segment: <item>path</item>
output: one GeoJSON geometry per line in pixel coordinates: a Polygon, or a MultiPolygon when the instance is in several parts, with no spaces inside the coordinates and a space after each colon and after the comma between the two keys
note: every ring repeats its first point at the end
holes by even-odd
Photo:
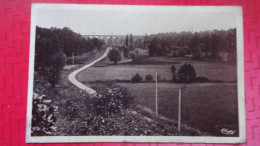
{"type": "Polygon", "coordinates": [[[92,66],[96,63],[100,61],[105,58],[108,54],[108,53],[111,49],[111,47],[108,47],[106,51],[101,57],[90,63],[77,70],[76,70],[70,74],[69,74],[68,78],[70,82],[79,88],[86,91],[88,93],[94,95],[96,95],[96,91],[86,86],[80,82],[76,79],[76,75],[80,72],[92,66]]]}

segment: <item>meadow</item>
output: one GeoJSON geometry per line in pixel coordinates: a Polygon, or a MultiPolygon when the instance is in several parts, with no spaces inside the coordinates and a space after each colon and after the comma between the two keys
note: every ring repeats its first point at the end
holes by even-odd
{"type": "Polygon", "coordinates": [[[117,65],[111,64],[107,66],[104,65],[100,66],[101,63],[89,68],[81,73],[77,76],[79,80],[84,81],[108,80],[113,80],[117,79],[124,80],[130,80],[137,72],[144,78],[146,74],[151,74],[155,79],[155,73],[157,72],[159,76],[168,80],[172,80],[171,66],[174,65],[177,70],[185,63],[189,63],[193,65],[196,71],[197,76],[202,76],[206,77],[211,80],[219,80],[225,82],[236,82],[236,66],[234,65],[228,64],[224,62],[217,62],[199,61],[195,61],[186,59],[167,57],[153,57],[145,58],[140,61],[126,64],[121,64],[117,65]],[[145,62],[146,64],[141,63],[145,62]]]}
{"type": "MultiPolygon", "coordinates": [[[[182,123],[197,129],[203,132],[207,132],[209,135],[222,136],[221,129],[226,128],[238,130],[238,121],[236,120],[238,116],[237,101],[237,88],[236,84],[232,83],[197,83],[186,85],[188,84],[186,84],[158,83],[158,114],[167,118],[176,120],[177,122],[178,116],[178,92],[181,88],[182,99],[181,108],[181,119],[182,123]]],[[[135,103],[149,108],[155,112],[155,84],[140,83],[136,84],[128,83],[118,83],[118,85],[128,88],[133,94],[135,98],[135,103]]]]}
{"type": "MultiPolygon", "coordinates": [[[[185,63],[189,63],[193,65],[196,71],[197,76],[203,76],[213,81],[221,81],[225,83],[196,83],[186,84],[167,82],[158,82],[158,103],[159,107],[158,112],[161,116],[177,121],[178,107],[178,90],[182,89],[182,123],[214,136],[226,136],[221,133],[221,129],[224,128],[232,129],[237,131],[233,136],[237,136],[238,132],[237,85],[236,82],[236,65],[225,62],[220,62],[198,61],[183,58],[161,57],[150,57],[144,56],[130,63],[114,65],[104,63],[108,60],[105,60],[96,65],[85,70],[78,74],[77,79],[91,87],[104,86],[96,81],[121,80],[130,80],[137,72],[144,78],[146,74],[151,74],[155,80],[155,73],[157,72],[160,77],[168,81],[172,80],[171,67],[173,64],[177,70],[185,63]]],[[[155,111],[155,83],[144,83],[118,82],[117,84],[128,89],[133,94],[134,98],[135,104],[143,106],[155,111]]]]}

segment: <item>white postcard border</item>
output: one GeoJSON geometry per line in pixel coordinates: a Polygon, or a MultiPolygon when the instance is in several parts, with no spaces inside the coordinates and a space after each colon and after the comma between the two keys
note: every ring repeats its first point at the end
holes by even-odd
{"type": "Polygon", "coordinates": [[[29,65],[28,93],[27,111],[26,134],[26,143],[50,143],[83,142],[165,142],[198,143],[242,143],[246,141],[245,107],[244,69],[243,27],[242,7],[238,6],[141,6],[119,5],[90,5],[86,4],[82,5],[76,4],[32,4],[31,13],[31,23],[30,42],[29,65]],[[195,9],[197,11],[207,11],[205,10],[214,11],[223,11],[228,12],[230,11],[236,13],[237,47],[237,67],[238,89],[238,101],[239,123],[239,137],[224,137],[202,136],[31,136],[32,105],[33,97],[33,86],[34,66],[35,44],[36,23],[37,17],[37,9],[41,8],[52,9],[86,9],[86,8],[95,10],[100,8],[108,10],[110,9],[119,8],[123,10],[128,9],[134,9],[138,7],[147,7],[153,10],[158,10],[162,7],[169,9],[173,8],[176,9],[182,9],[186,11],[191,11],[195,9]]]}

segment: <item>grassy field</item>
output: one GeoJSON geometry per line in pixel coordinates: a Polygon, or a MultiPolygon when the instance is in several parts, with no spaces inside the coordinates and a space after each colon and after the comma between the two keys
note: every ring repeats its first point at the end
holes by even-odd
{"type": "MultiPolygon", "coordinates": [[[[225,136],[219,131],[223,128],[227,128],[233,130],[237,130],[236,134],[238,134],[238,124],[237,117],[238,119],[237,106],[237,85],[234,83],[202,83],[184,84],[162,83],[158,83],[158,92],[159,114],[171,119],[177,120],[178,89],[182,88],[182,122],[203,132],[207,132],[209,135],[220,136],[225,136]]],[[[130,80],[137,72],[144,78],[146,74],[151,74],[155,79],[155,71],[163,78],[170,81],[172,77],[170,69],[173,63],[177,69],[186,62],[187,62],[193,65],[196,71],[197,76],[204,76],[212,80],[219,80],[227,82],[236,82],[236,66],[225,62],[213,62],[189,60],[180,58],[164,57],[144,57],[129,64],[111,65],[106,66],[104,60],[103,65],[97,65],[89,68],[78,74],[77,78],[89,86],[98,86],[102,84],[94,84],[90,82],[100,80],[102,81],[119,79],[120,80],[130,80]]],[[[128,88],[131,93],[135,96],[135,102],[138,104],[149,108],[155,110],[155,83],[118,83],[118,85],[128,88]]]]}
{"type": "MultiPolygon", "coordinates": [[[[219,83],[209,83],[203,84],[199,83],[186,85],[182,84],[160,83],[158,85],[158,114],[168,118],[178,120],[178,90],[182,88],[182,123],[183,123],[207,133],[211,135],[223,136],[220,131],[223,128],[227,128],[237,130],[238,122],[236,119],[238,118],[237,107],[237,94],[236,84],[231,83],[227,84],[219,83]]],[[[155,111],[155,84],[147,83],[134,84],[130,83],[119,83],[120,86],[126,87],[132,92],[135,97],[135,102],[139,104],[149,108],[155,111]]]]}
{"type": "Polygon", "coordinates": [[[232,82],[236,81],[237,76],[236,75],[236,66],[225,63],[220,62],[192,61],[184,59],[176,59],[169,57],[151,57],[144,60],[147,63],[151,62],[151,64],[141,64],[143,65],[135,64],[130,64],[110,65],[105,67],[103,66],[100,67],[99,65],[91,67],[81,73],[77,76],[79,80],[84,81],[108,80],[121,79],[125,80],[126,79],[131,79],[137,72],[144,77],[148,74],[155,76],[155,71],[163,78],[170,80],[172,79],[171,66],[174,64],[177,70],[186,62],[187,62],[193,65],[196,71],[197,76],[204,76],[212,80],[219,80],[227,82],[232,82]]]}

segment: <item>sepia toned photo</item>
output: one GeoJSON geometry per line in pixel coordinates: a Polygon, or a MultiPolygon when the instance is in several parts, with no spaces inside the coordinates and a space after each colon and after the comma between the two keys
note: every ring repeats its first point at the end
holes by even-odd
{"type": "Polygon", "coordinates": [[[26,139],[28,143],[71,142],[184,142],[191,143],[195,142],[218,143],[240,143],[245,142],[244,69],[242,11],[241,7],[231,6],[139,6],[105,5],[44,4],[32,4],[31,21],[30,60],[29,77],[26,139]]]}

